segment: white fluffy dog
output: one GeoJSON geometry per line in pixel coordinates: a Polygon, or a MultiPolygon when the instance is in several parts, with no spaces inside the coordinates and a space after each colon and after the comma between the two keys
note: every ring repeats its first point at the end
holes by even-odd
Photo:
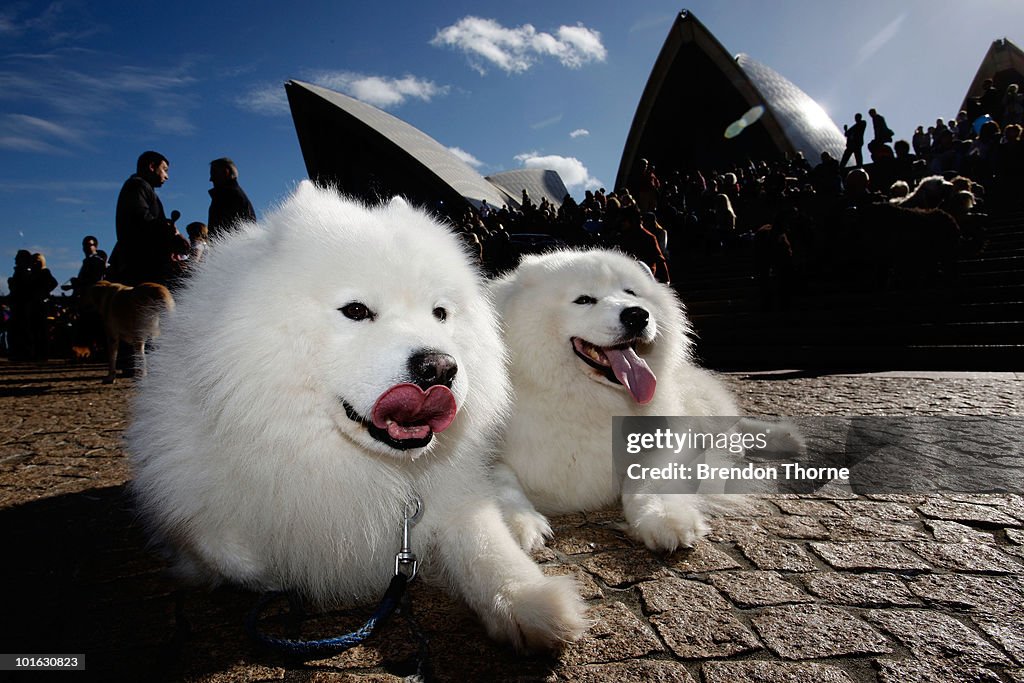
{"type": "Polygon", "coordinates": [[[406,504],[417,494],[423,501],[423,516],[412,529],[412,548],[421,558],[421,574],[444,583],[476,611],[492,636],[526,648],[555,646],[579,636],[585,626],[582,604],[570,579],[545,576],[517,544],[504,523],[487,473],[493,437],[508,407],[507,382],[496,315],[455,236],[401,199],[371,209],[307,182],[261,225],[250,224],[216,244],[180,293],[177,313],[168,319],[148,377],[140,384],[128,443],[135,472],[134,493],[153,531],[176,551],[178,571],[202,583],[233,582],[258,590],[293,590],[322,606],[378,600],[393,576],[406,504]]]}
{"type": "Polygon", "coordinates": [[[556,514],[607,507],[621,498],[629,533],[654,550],[690,546],[708,530],[699,507],[701,499],[693,495],[622,494],[622,480],[615,478],[612,451],[612,416],[677,416],[738,415],[731,395],[714,376],[690,362],[689,326],[681,304],[670,288],[655,281],[646,268],[622,253],[602,250],[566,251],[526,257],[517,269],[493,284],[510,355],[515,406],[503,440],[502,461],[495,469],[507,520],[525,549],[537,548],[552,531],[540,513],[556,514]]]}

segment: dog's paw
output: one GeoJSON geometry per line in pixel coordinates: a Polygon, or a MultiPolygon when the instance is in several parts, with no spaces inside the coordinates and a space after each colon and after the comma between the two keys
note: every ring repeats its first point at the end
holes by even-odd
{"type": "Polygon", "coordinates": [[[632,515],[627,512],[628,530],[629,535],[645,544],[649,549],[673,551],[680,547],[691,547],[710,530],[702,513],[682,496],[673,496],[646,496],[632,515]]]}
{"type": "Polygon", "coordinates": [[[565,576],[554,576],[523,584],[515,584],[502,589],[495,599],[494,611],[483,619],[491,637],[509,642],[519,651],[546,651],[555,650],[579,638],[589,625],[585,607],[572,578],[565,576]]]}
{"type": "Polygon", "coordinates": [[[546,517],[533,509],[519,509],[508,513],[505,518],[513,537],[526,552],[530,553],[543,547],[547,539],[551,537],[553,532],[546,517]]]}

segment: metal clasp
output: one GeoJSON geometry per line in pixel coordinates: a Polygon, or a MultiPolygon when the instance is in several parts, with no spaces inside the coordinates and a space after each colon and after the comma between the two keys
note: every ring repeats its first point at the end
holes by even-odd
{"type": "Polygon", "coordinates": [[[421,516],[423,507],[421,499],[415,493],[406,504],[404,512],[402,543],[401,550],[395,555],[395,575],[403,574],[407,576],[408,581],[412,581],[416,576],[418,568],[418,561],[410,546],[410,528],[415,525],[421,516]],[[414,509],[410,515],[410,508],[414,509]]]}

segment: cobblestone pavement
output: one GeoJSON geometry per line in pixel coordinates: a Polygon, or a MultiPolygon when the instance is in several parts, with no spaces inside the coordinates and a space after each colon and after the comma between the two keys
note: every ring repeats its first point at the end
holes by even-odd
{"type": "MultiPolygon", "coordinates": [[[[521,657],[487,639],[475,618],[459,603],[417,581],[411,591],[420,631],[429,639],[429,663],[440,680],[760,682],[838,682],[989,681],[1024,682],[1024,495],[857,495],[821,492],[809,495],[767,496],[743,511],[714,520],[713,533],[694,548],[666,555],[649,553],[618,532],[616,511],[557,518],[555,538],[536,557],[548,573],[576,575],[595,622],[585,637],[555,657],[521,657]]],[[[123,490],[129,474],[120,442],[132,390],[130,380],[104,387],[100,365],[13,365],[0,361],[0,529],[3,605],[0,652],[27,654],[85,653],[88,678],[95,680],[294,681],[397,681],[412,668],[418,648],[404,621],[396,618],[377,639],[334,658],[299,665],[259,650],[246,639],[241,624],[255,597],[237,589],[178,593],[160,558],[148,548],[123,490]]],[[[766,415],[853,414],[1020,414],[1024,405],[1024,375],[1010,373],[813,374],[785,372],[726,375],[747,413],[766,415]]],[[[306,638],[350,631],[367,612],[292,617],[286,628],[306,638]]]]}

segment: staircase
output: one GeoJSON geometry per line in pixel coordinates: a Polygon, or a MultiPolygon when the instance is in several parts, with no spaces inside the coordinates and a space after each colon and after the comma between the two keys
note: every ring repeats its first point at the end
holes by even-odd
{"type": "Polygon", "coordinates": [[[905,284],[886,289],[856,286],[837,278],[819,277],[798,285],[787,309],[766,309],[750,256],[722,254],[675,264],[676,286],[687,307],[696,335],[698,357],[707,366],[723,369],[788,368],[1024,370],[1024,207],[1017,207],[989,217],[982,230],[983,240],[973,254],[960,258],[957,278],[935,284],[905,284]]]}

